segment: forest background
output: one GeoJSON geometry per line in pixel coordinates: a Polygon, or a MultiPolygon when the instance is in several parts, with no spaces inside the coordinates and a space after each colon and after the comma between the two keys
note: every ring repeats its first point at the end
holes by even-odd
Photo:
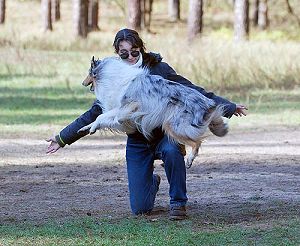
{"type": "MultiPolygon", "coordinates": [[[[188,78],[196,84],[234,101],[243,103],[249,106],[251,112],[247,122],[266,122],[274,124],[298,124],[299,106],[300,50],[300,31],[298,19],[300,8],[299,2],[278,0],[268,1],[268,26],[262,28],[253,24],[254,1],[250,1],[249,16],[249,33],[247,41],[234,41],[234,1],[204,1],[203,8],[201,32],[190,42],[188,38],[188,25],[189,1],[180,1],[180,19],[171,20],[168,11],[168,1],[153,1],[150,28],[142,28],[141,35],[145,41],[147,49],[161,54],[166,62],[173,66],[178,73],[188,78]],[[288,7],[292,8],[292,14],[288,7]]],[[[89,107],[94,97],[81,86],[81,82],[87,73],[92,55],[100,58],[113,55],[112,42],[116,31],[129,25],[126,1],[100,1],[98,8],[98,31],[89,32],[87,38],[80,38],[76,33],[74,21],[74,1],[60,1],[60,19],[53,22],[53,31],[46,31],[41,2],[25,0],[11,0],[6,3],[5,23],[0,26],[1,121],[1,132],[17,131],[23,124],[36,125],[60,125],[52,128],[54,132],[89,107]]],[[[38,128],[25,127],[31,131],[38,128]]]]}

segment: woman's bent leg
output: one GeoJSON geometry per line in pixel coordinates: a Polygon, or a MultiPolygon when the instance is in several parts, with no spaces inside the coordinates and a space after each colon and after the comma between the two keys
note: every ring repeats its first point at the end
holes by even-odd
{"type": "Polygon", "coordinates": [[[177,143],[170,141],[166,135],[158,145],[156,149],[156,156],[161,159],[164,163],[165,170],[168,181],[170,185],[169,193],[170,197],[170,203],[171,207],[174,206],[185,206],[188,199],[187,197],[186,184],[186,169],[183,155],[179,145],[177,143]]]}
{"type": "Polygon", "coordinates": [[[153,171],[154,155],[153,151],[147,143],[143,141],[128,137],[126,149],[126,156],[129,188],[131,209],[134,214],[141,214],[150,212],[153,208],[156,194],[158,190],[159,182],[157,176],[153,176],[153,171]]]}

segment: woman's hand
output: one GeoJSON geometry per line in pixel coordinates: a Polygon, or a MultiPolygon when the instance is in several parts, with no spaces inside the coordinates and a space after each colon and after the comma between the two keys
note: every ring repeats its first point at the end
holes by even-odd
{"type": "Polygon", "coordinates": [[[47,149],[46,154],[50,154],[55,153],[58,149],[62,148],[60,146],[55,139],[55,137],[50,137],[50,138],[45,140],[48,142],[50,142],[50,143],[47,149]]]}
{"type": "Polygon", "coordinates": [[[234,114],[236,116],[244,116],[242,115],[246,116],[247,115],[246,110],[248,110],[248,109],[247,107],[243,105],[237,104],[236,106],[236,110],[234,114]]]}

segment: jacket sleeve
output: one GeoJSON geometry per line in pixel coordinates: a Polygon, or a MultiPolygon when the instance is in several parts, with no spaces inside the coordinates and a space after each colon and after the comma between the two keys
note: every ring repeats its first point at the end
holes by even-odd
{"type": "Polygon", "coordinates": [[[175,72],[175,70],[166,63],[164,63],[165,68],[164,69],[165,78],[172,81],[177,82],[184,85],[194,89],[198,91],[205,96],[213,100],[214,100],[217,105],[221,105],[221,104],[225,106],[225,110],[224,117],[231,118],[231,117],[234,113],[236,110],[236,104],[233,103],[226,99],[216,95],[212,92],[207,92],[204,88],[194,85],[192,82],[185,78],[175,72]]]}
{"type": "Polygon", "coordinates": [[[95,101],[91,108],[63,129],[55,138],[58,143],[63,148],[66,144],[70,145],[76,141],[89,133],[88,131],[77,133],[78,130],[87,125],[95,121],[97,117],[101,114],[102,114],[102,109],[99,104],[95,101]]]}

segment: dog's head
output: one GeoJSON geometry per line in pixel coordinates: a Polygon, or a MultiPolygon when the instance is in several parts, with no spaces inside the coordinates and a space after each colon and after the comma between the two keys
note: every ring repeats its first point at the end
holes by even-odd
{"type": "Polygon", "coordinates": [[[96,69],[100,63],[102,61],[98,59],[96,61],[94,57],[94,55],[91,60],[91,65],[90,67],[88,76],[86,77],[82,83],[82,85],[87,87],[87,86],[91,85],[91,86],[90,90],[93,91],[95,87],[96,75],[96,69]]]}

